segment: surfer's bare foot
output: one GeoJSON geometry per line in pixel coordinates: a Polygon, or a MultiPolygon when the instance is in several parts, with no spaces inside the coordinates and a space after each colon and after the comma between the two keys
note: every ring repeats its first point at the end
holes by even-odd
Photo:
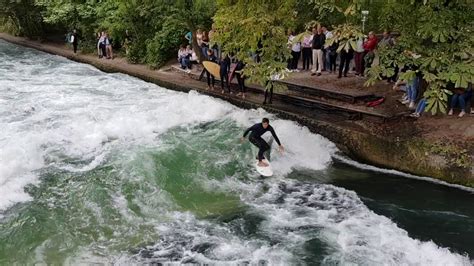
{"type": "Polygon", "coordinates": [[[270,166],[266,163],[262,161],[259,161],[258,166],[263,167],[267,167],[270,166]]]}

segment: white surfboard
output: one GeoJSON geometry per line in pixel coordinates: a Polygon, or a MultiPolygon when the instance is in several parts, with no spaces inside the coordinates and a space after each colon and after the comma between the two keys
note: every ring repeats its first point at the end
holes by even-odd
{"type": "Polygon", "coordinates": [[[255,160],[255,167],[258,173],[262,175],[262,176],[269,177],[273,175],[273,171],[270,162],[266,159],[265,159],[262,161],[268,164],[268,165],[269,166],[265,167],[258,166],[258,160],[255,160]]]}

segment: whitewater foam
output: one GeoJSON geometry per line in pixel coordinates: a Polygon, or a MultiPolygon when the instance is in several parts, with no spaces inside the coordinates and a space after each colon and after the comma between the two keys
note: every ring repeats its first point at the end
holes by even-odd
{"type": "Polygon", "coordinates": [[[470,258],[451,253],[447,248],[439,247],[431,241],[425,242],[410,238],[405,230],[399,228],[388,218],[375,214],[366,207],[354,192],[330,185],[318,184],[303,184],[293,180],[287,180],[271,184],[269,192],[258,198],[250,204],[260,213],[264,213],[268,221],[261,227],[271,235],[278,232],[275,236],[280,242],[291,243],[296,246],[315,237],[322,237],[330,247],[331,253],[324,258],[324,263],[335,264],[396,265],[471,265],[470,258]]]}

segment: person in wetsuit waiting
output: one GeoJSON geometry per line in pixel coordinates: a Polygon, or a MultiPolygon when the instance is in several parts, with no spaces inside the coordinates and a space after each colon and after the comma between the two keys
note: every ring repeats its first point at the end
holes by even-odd
{"type": "Polygon", "coordinates": [[[250,131],[249,141],[257,147],[259,148],[258,155],[258,166],[266,167],[269,165],[263,161],[264,157],[264,152],[271,148],[270,147],[267,142],[260,137],[268,131],[270,131],[273,137],[278,144],[280,152],[284,152],[284,148],[281,144],[272,126],[269,125],[269,118],[263,118],[262,123],[258,123],[247,129],[244,133],[242,138],[242,142],[244,141],[246,136],[250,131]]]}

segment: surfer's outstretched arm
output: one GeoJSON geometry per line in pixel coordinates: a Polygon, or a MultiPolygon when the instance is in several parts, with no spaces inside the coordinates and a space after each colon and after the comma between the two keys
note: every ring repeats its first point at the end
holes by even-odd
{"type": "Polygon", "coordinates": [[[279,146],[281,146],[281,143],[274,130],[272,126],[270,129],[270,131],[273,137],[279,146]]]}
{"type": "Polygon", "coordinates": [[[285,151],[284,150],[284,148],[281,143],[274,130],[272,126],[270,129],[270,131],[273,137],[279,146],[280,153],[281,152],[285,151]]]}

